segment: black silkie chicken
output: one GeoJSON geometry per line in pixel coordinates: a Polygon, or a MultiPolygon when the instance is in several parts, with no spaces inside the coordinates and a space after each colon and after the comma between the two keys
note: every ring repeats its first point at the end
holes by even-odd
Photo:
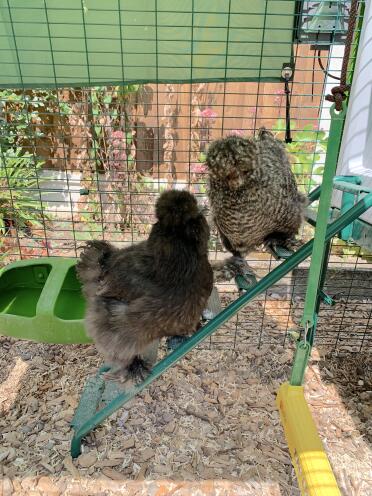
{"type": "Polygon", "coordinates": [[[77,265],[77,274],[83,286],[83,292],[87,300],[86,323],[87,331],[111,368],[106,377],[110,379],[143,379],[150,369],[143,357],[153,342],[164,336],[186,336],[196,330],[213,286],[213,272],[208,260],[209,227],[197,204],[195,197],[186,191],[167,191],[160,196],[156,204],[157,221],[153,226],[147,240],[124,249],[119,249],[103,241],[88,242],[77,265]]]}
{"type": "Polygon", "coordinates": [[[257,138],[243,138],[235,135],[214,141],[209,147],[206,158],[206,163],[209,173],[209,196],[213,218],[224,246],[233,256],[220,264],[216,264],[215,269],[217,279],[229,279],[239,274],[246,276],[252,275],[252,271],[243,258],[251,251],[263,244],[270,247],[281,246],[289,250],[299,245],[295,238],[303,221],[307,198],[298,191],[285,147],[282,142],[276,139],[272,133],[264,128],[260,128],[257,138]]]}

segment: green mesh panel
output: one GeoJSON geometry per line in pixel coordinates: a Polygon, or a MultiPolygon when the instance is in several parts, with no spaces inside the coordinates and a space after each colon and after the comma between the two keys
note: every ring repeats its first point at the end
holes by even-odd
{"type": "Polygon", "coordinates": [[[0,0],[0,83],[1,87],[74,86],[137,82],[168,82],[262,80],[278,81],[283,63],[291,60],[295,1],[268,0],[73,0],[0,0]]]}

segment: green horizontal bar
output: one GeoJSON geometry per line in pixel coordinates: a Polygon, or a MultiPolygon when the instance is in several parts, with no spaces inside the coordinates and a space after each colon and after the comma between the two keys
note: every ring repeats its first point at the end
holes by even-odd
{"type": "MultiPolygon", "coordinates": [[[[66,81],[58,81],[58,83],[28,84],[29,83],[21,84],[11,84],[11,89],[24,89],[63,88],[68,87],[70,88],[93,87],[105,85],[106,86],[125,86],[131,84],[149,84],[153,83],[160,84],[180,84],[218,82],[255,82],[259,81],[264,82],[277,82],[281,81],[281,76],[276,77],[254,77],[250,78],[242,77],[227,78],[223,77],[217,78],[210,78],[168,79],[141,79],[125,80],[125,83],[121,80],[104,80],[86,81],[73,81],[69,78],[66,78],[66,81]]],[[[5,89],[9,89],[9,84],[0,84],[0,88],[5,89]]]]}
{"type": "Polygon", "coordinates": [[[367,187],[362,185],[355,184],[344,181],[335,180],[334,183],[334,188],[341,191],[355,194],[364,193],[370,193],[372,192],[372,188],[367,187]]]}
{"type": "Polygon", "coordinates": [[[310,204],[319,199],[321,192],[321,186],[317,186],[314,190],[312,190],[308,196],[308,199],[310,204]]]}
{"type": "MultiPolygon", "coordinates": [[[[76,432],[71,442],[71,453],[74,458],[80,454],[81,439],[124,404],[135,396],[198,345],[243,308],[255,297],[269,288],[311,255],[315,240],[311,240],[295,253],[272,271],[244,294],[232,303],[212,320],[171,353],[155,365],[145,380],[128,391],[124,392],[99,411],[76,432]]],[[[352,222],[372,206],[372,194],[369,194],[348,211],[327,227],[326,240],[328,241],[344,227],[352,222]]]]}

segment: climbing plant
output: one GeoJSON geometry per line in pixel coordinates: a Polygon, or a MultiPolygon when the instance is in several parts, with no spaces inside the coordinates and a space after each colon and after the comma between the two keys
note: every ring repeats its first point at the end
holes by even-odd
{"type": "Polygon", "coordinates": [[[53,112],[59,115],[67,115],[71,110],[65,102],[60,102],[57,94],[50,91],[32,91],[22,92],[10,90],[0,90],[0,233],[6,236],[11,228],[17,228],[31,237],[33,228],[38,228],[42,226],[47,217],[43,211],[37,193],[43,179],[39,178],[38,174],[44,163],[32,150],[34,141],[44,136],[42,121],[42,114],[53,112]]]}
{"type": "MultiPolygon", "coordinates": [[[[324,166],[323,164],[327,148],[328,138],[326,132],[322,130],[315,130],[311,124],[306,125],[300,130],[296,130],[296,123],[292,121],[292,142],[285,145],[290,155],[290,159],[292,163],[292,169],[296,177],[300,190],[306,194],[321,182],[324,166]]],[[[282,119],[278,119],[273,127],[277,137],[283,139],[285,128],[285,121],[282,119]]]]}
{"type": "Polygon", "coordinates": [[[35,160],[33,156],[29,153],[23,153],[21,148],[12,149],[8,148],[5,152],[0,154],[0,233],[6,235],[12,227],[30,234],[32,233],[31,228],[41,227],[46,217],[42,211],[41,204],[37,196],[38,189],[40,185],[40,181],[37,176],[37,172],[42,167],[43,162],[35,160]]]}
{"type": "Polygon", "coordinates": [[[46,128],[44,124],[45,119],[55,116],[60,118],[71,114],[71,107],[67,102],[60,98],[56,91],[48,90],[30,90],[24,91],[4,89],[0,91],[0,144],[3,151],[10,148],[23,147],[27,147],[31,149],[36,140],[45,136],[46,132],[46,128]]]}

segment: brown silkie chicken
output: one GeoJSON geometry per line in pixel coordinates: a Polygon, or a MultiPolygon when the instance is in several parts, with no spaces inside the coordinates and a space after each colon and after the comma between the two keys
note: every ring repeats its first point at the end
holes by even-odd
{"type": "Polygon", "coordinates": [[[124,249],[118,249],[104,241],[93,241],[88,243],[77,265],[77,274],[83,285],[83,291],[87,301],[86,322],[87,331],[111,368],[107,375],[108,379],[143,379],[149,370],[149,364],[144,360],[144,356],[153,342],[164,336],[185,336],[191,334],[197,329],[199,321],[213,287],[213,273],[208,260],[209,228],[205,218],[199,209],[194,196],[185,191],[167,191],[162,194],[156,204],[157,222],[153,225],[148,240],[124,249]]]}
{"type": "Polygon", "coordinates": [[[304,217],[304,212],[307,202],[306,197],[299,192],[290,165],[289,159],[283,143],[275,138],[271,132],[261,127],[257,138],[243,138],[235,135],[214,141],[209,147],[205,161],[209,171],[209,196],[213,218],[224,246],[233,256],[215,268],[217,279],[228,279],[239,274],[245,276],[253,275],[251,271],[244,259],[248,253],[263,244],[272,247],[281,246],[290,250],[298,245],[295,237],[299,230],[304,217]]]}

